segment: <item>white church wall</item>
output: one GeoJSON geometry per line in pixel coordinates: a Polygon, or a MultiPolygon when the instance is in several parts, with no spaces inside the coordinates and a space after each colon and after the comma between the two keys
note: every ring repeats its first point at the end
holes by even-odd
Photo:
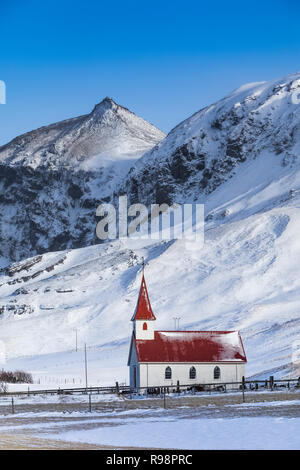
{"type": "Polygon", "coordinates": [[[140,366],[138,362],[135,346],[133,345],[131,353],[130,365],[129,370],[129,374],[130,386],[133,387],[138,387],[143,385],[140,385],[140,366]],[[134,382],[134,368],[136,368],[136,385],[134,382]]]}
{"type": "Polygon", "coordinates": [[[140,386],[143,387],[166,386],[176,386],[178,379],[181,385],[203,384],[214,383],[216,384],[227,382],[241,382],[242,378],[245,374],[245,363],[185,363],[151,363],[149,364],[140,364],[140,386]],[[167,366],[170,366],[172,371],[172,379],[165,379],[165,370],[167,366]],[[189,379],[189,371],[191,366],[194,366],[196,370],[196,379],[189,379]],[[220,368],[221,374],[219,379],[214,379],[214,369],[217,365],[220,368]]]}
{"type": "Polygon", "coordinates": [[[154,325],[155,321],[153,320],[137,320],[133,323],[135,323],[135,331],[136,339],[154,340],[154,325]],[[144,323],[145,324],[147,325],[147,329],[145,331],[143,328],[144,323]]]}

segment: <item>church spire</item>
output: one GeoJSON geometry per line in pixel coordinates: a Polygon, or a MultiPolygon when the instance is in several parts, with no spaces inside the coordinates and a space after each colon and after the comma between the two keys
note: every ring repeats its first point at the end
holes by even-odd
{"type": "Polygon", "coordinates": [[[152,310],[144,276],[144,259],[143,262],[143,272],[140,290],[138,299],[135,311],[131,319],[132,321],[141,320],[156,320],[156,318],[152,310]]]}

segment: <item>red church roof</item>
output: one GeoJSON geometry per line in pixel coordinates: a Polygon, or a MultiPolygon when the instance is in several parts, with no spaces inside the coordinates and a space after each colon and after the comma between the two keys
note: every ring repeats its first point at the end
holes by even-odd
{"type": "Polygon", "coordinates": [[[153,340],[134,340],[137,356],[139,362],[186,362],[190,363],[205,362],[247,362],[245,353],[239,332],[235,331],[155,331],[155,336],[153,340]]]}
{"type": "Polygon", "coordinates": [[[153,313],[150,302],[148,294],[145,279],[143,274],[140,290],[138,299],[135,311],[133,316],[131,319],[132,321],[137,320],[156,320],[156,318],[153,313]]]}

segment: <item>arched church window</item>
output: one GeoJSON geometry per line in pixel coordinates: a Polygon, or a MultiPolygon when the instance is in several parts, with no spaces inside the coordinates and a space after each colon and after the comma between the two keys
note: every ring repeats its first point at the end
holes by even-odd
{"type": "Polygon", "coordinates": [[[143,324],[143,330],[147,330],[147,324],[145,321],[143,324]]]}
{"type": "Polygon", "coordinates": [[[214,379],[219,379],[221,376],[221,372],[219,367],[217,365],[214,369],[214,379]]]}
{"type": "Polygon", "coordinates": [[[165,379],[171,379],[172,377],[172,371],[170,367],[168,367],[170,366],[166,367],[165,372],[165,379]]]}
{"type": "Polygon", "coordinates": [[[189,378],[191,379],[195,379],[196,377],[196,370],[194,366],[192,366],[189,371],[189,378]]]}

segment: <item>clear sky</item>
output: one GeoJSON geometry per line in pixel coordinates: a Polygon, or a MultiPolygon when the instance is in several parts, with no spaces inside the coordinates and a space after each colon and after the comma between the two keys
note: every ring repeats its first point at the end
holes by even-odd
{"type": "Polygon", "coordinates": [[[0,79],[7,83],[7,105],[0,104],[0,146],[19,134],[50,123],[89,112],[96,103],[109,96],[166,132],[194,112],[220,98],[244,83],[277,78],[300,70],[300,5],[298,0],[222,1],[180,0],[105,0],[45,0],[0,0],[0,79]]]}

